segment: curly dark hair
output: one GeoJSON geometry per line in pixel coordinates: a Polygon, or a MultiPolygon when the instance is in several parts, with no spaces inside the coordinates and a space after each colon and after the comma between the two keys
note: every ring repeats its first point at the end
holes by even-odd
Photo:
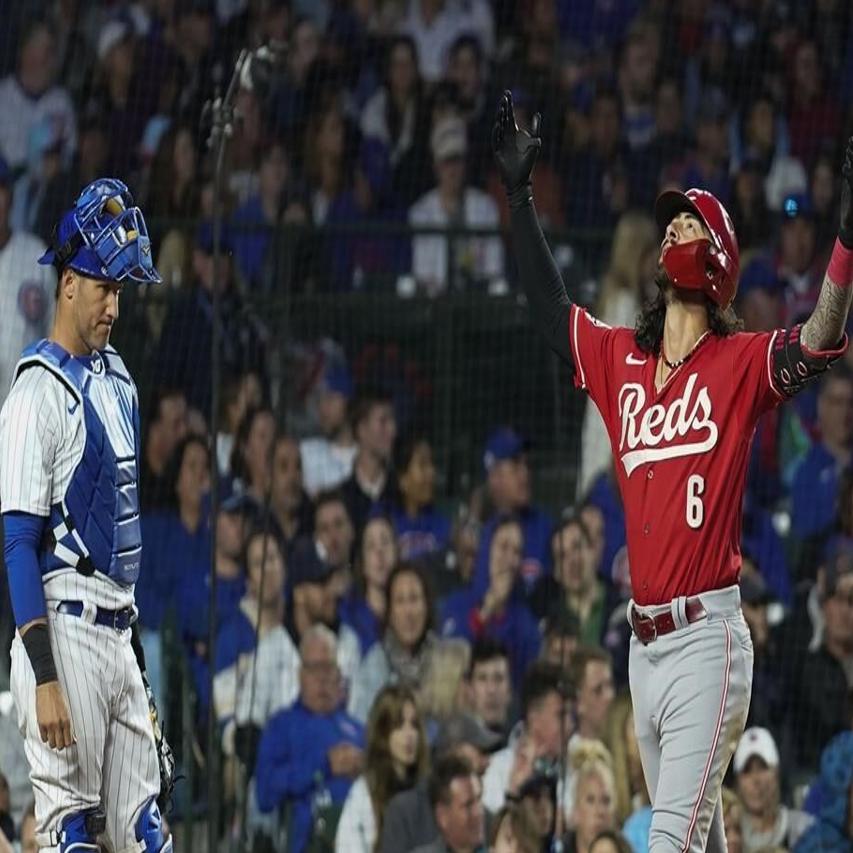
{"type": "MultiPolygon", "coordinates": [[[[660,354],[667,303],[667,293],[672,287],[671,281],[663,268],[660,266],[654,280],[659,289],[656,297],[646,302],[643,306],[636,322],[634,333],[637,345],[642,351],[655,356],[660,354]]],[[[743,323],[731,307],[724,310],[705,296],[705,302],[708,313],[709,326],[712,334],[722,337],[730,336],[743,329],[743,323]]]]}

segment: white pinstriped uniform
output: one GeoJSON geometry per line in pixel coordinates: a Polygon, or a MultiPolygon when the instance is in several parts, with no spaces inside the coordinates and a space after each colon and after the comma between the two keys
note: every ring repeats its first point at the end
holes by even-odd
{"type": "MultiPolygon", "coordinates": [[[[70,566],[43,576],[50,639],[58,676],[67,701],[77,744],[60,752],[41,742],[36,719],[34,674],[19,634],[12,645],[12,690],[31,771],[40,848],[52,848],[56,843],[54,834],[65,815],[100,805],[107,812],[106,843],[116,852],[140,850],[134,829],[141,808],[160,791],[158,763],[142,678],[130,642],[130,631],[119,632],[93,623],[95,608],[119,609],[133,604],[133,587],[125,588],[99,572],[87,578],[70,566]],[[84,601],[84,617],[56,613],[58,601],[84,601]]],[[[0,412],[0,503],[4,512],[17,511],[48,517],[51,506],[62,500],[84,451],[86,436],[83,408],[57,378],[39,366],[21,372],[0,412]]],[[[103,371],[94,371],[90,395],[117,455],[133,453],[133,439],[114,412],[112,383],[120,381],[103,371]]]]}

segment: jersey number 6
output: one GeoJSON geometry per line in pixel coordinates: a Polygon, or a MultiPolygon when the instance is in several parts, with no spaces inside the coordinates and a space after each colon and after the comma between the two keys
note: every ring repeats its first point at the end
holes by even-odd
{"type": "Polygon", "coordinates": [[[688,526],[693,529],[698,529],[702,525],[704,517],[704,507],[701,497],[704,491],[705,485],[704,477],[695,474],[688,477],[687,483],[686,506],[686,521],[688,526]]]}

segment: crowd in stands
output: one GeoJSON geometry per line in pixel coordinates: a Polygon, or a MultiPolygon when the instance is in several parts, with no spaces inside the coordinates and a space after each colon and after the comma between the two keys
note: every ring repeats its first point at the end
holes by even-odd
{"type": "MultiPolygon", "coordinates": [[[[853,125],[853,13],[846,2],[603,0],[99,0],[32,0],[21,15],[8,12],[0,59],[0,143],[0,386],[5,394],[19,350],[49,330],[54,282],[36,262],[58,217],[85,183],[106,173],[126,180],[147,216],[165,286],[124,322],[145,360],[141,481],[144,557],[136,593],[149,676],[171,719],[176,718],[176,654],[191,691],[198,753],[213,717],[223,758],[223,833],[259,847],[344,853],[534,853],[560,842],[572,853],[646,853],[651,815],[627,690],[629,572],[623,516],[604,427],[591,406],[584,413],[576,503],[544,507],[525,438],[512,424],[484,424],[475,486],[463,495],[444,493],[433,437],[402,418],[395,390],[359,382],[350,354],[328,341],[316,346],[300,412],[281,410],[279,328],[258,307],[258,297],[387,289],[389,299],[473,289],[499,297],[514,282],[507,207],[492,165],[489,136],[497,93],[511,88],[519,123],[543,115],[543,148],[533,185],[540,217],[556,235],[569,289],[605,323],[630,325],[652,288],[660,242],[649,213],[657,192],[669,186],[710,188],[729,208],[740,240],[742,272],[736,307],[748,331],[798,323],[814,304],[835,234],[840,150],[853,125]],[[239,47],[286,41],[285,61],[251,91],[241,90],[226,159],[224,253],[214,262],[213,189],[204,103],[228,82],[239,47]],[[218,431],[212,436],[212,293],[222,296],[218,431]],[[607,238],[593,268],[578,273],[570,246],[591,231],[607,238]],[[211,467],[216,466],[219,491],[211,501],[211,467]]],[[[847,851],[853,837],[853,354],[761,423],[754,437],[743,520],[742,601],[756,656],[748,725],[726,776],[722,804],[730,853],[847,851]]],[[[35,849],[26,765],[10,705],[0,698],[0,835],[35,849]]]]}

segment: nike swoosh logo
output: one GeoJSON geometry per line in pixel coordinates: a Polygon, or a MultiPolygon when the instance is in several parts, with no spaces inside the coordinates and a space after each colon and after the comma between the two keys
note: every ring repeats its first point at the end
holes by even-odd
{"type": "Polygon", "coordinates": [[[640,359],[636,358],[633,354],[628,354],[625,360],[626,364],[636,366],[641,366],[645,364],[648,358],[640,359]]]}

